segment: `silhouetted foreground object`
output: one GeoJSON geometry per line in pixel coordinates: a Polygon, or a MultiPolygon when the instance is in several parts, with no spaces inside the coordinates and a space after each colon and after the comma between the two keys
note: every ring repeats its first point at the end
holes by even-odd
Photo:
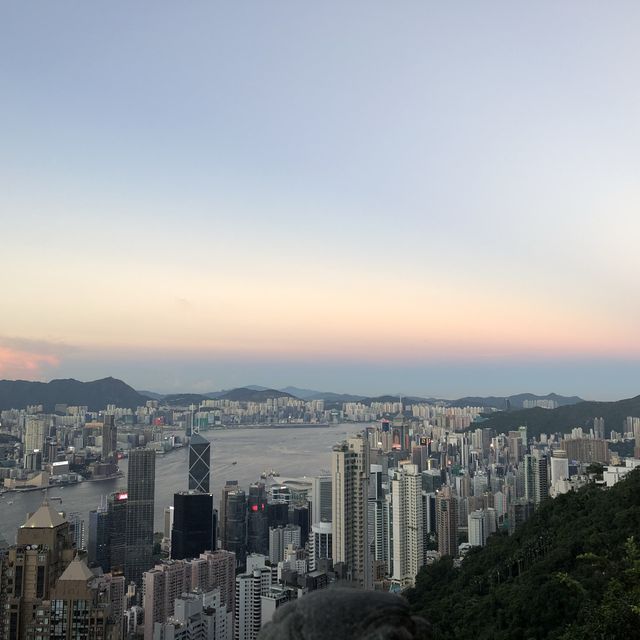
{"type": "Polygon", "coordinates": [[[264,626],[259,635],[257,640],[427,640],[431,639],[430,626],[423,618],[411,615],[407,601],[400,596],[388,593],[336,588],[314,592],[277,610],[271,622],[264,626]]]}

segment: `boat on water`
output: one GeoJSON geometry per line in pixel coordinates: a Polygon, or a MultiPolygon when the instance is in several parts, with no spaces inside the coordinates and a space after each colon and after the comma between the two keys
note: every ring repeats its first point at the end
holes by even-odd
{"type": "Polygon", "coordinates": [[[237,461],[233,461],[232,464],[233,465],[237,465],[237,461]]]}

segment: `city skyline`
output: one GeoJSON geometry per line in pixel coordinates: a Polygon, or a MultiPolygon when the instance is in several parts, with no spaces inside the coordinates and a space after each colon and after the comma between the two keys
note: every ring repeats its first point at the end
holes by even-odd
{"type": "Polygon", "coordinates": [[[7,125],[0,154],[0,209],[3,213],[3,318],[0,327],[0,378],[122,378],[137,388],[161,391],[207,391],[251,384],[286,385],[369,394],[394,391],[446,397],[549,391],[605,400],[638,395],[640,298],[634,293],[640,258],[637,251],[640,82],[631,61],[639,56],[640,6],[626,1],[608,9],[595,2],[537,3],[534,7],[465,3],[453,7],[411,1],[400,8],[376,2],[231,6],[153,4],[102,8],[41,2],[8,4],[0,9],[0,71],[5,89],[0,115],[7,125]]]}

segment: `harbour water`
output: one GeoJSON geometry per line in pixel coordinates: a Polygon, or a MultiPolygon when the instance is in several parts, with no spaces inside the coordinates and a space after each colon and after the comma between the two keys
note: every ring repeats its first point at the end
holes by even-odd
{"type": "MultiPolygon", "coordinates": [[[[260,473],[266,469],[275,469],[283,477],[313,476],[331,468],[330,452],[333,445],[349,435],[363,431],[364,424],[339,424],[325,427],[259,428],[234,428],[202,432],[203,436],[212,442],[212,489],[216,506],[225,480],[237,480],[241,488],[246,488],[250,483],[260,480],[260,473]]],[[[87,482],[50,490],[50,495],[62,497],[61,503],[55,500],[56,507],[68,513],[77,511],[84,520],[88,533],[88,512],[98,506],[103,496],[127,488],[127,459],[118,464],[125,477],[99,482],[87,482]]],[[[187,489],[187,449],[183,448],[165,455],[157,455],[156,466],[155,510],[155,531],[162,531],[164,507],[172,505],[174,492],[187,489]]],[[[35,491],[23,493],[9,492],[0,497],[0,536],[10,543],[14,542],[17,529],[43,500],[43,492],[35,491]]]]}

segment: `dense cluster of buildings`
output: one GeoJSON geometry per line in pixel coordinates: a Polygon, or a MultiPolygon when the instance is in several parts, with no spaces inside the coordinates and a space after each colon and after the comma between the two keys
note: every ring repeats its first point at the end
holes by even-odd
{"type": "MultiPolygon", "coordinates": [[[[111,494],[101,506],[90,513],[87,525],[74,514],[64,514],[47,500],[19,528],[15,543],[2,552],[0,566],[0,640],[99,638],[114,640],[143,636],[145,640],[255,640],[260,629],[279,606],[334,583],[347,583],[361,588],[401,591],[414,585],[419,570],[439,557],[452,556],[458,563],[470,547],[485,545],[492,533],[513,531],[546,499],[581,486],[593,477],[593,465],[620,461],[610,452],[603,419],[597,418],[588,432],[579,427],[566,435],[529,437],[525,426],[500,434],[484,427],[477,408],[444,410],[438,407],[386,403],[377,409],[396,413],[371,422],[363,431],[333,446],[330,471],[315,477],[263,479],[244,488],[231,479],[218,489],[217,510],[211,480],[212,444],[201,432],[196,411],[186,411],[184,439],[189,448],[184,487],[176,487],[172,505],[166,505],[162,539],[153,536],[157,449],[152,428],[140,428],[136,440],[129,440],[127,490],[111,494]]],[[[73,409],[65,418],[75,416],[81,422],[51,425],[39,414],[23,415],[20,446],[12,445],[23,457],[22,467],[40,452],[40,474],[66,456],[78,450],[97,449],[93,465],[116,469],[129,413],[111,406],[87,425],[73,409]],[[86,442],[86,428],[94,432],[92,442],[86,442]]],[[[609,487],[640,462],[630,457],[623,466],[604,466],[603,481],[609,487]]],[[[628,418],[624,427],[640,438],[640,419],[628,418]]],[[[158,407],[148,406],[149,427],[159,420],[158,407]]],[[[288,399],[278,398],[272,406],[286,407],[288,399]]],[[[363,408],[355,404],[345,409],[354,415],[363,408]]],[[[223,404],[208,409],[227,410],[223,404]]]]}

